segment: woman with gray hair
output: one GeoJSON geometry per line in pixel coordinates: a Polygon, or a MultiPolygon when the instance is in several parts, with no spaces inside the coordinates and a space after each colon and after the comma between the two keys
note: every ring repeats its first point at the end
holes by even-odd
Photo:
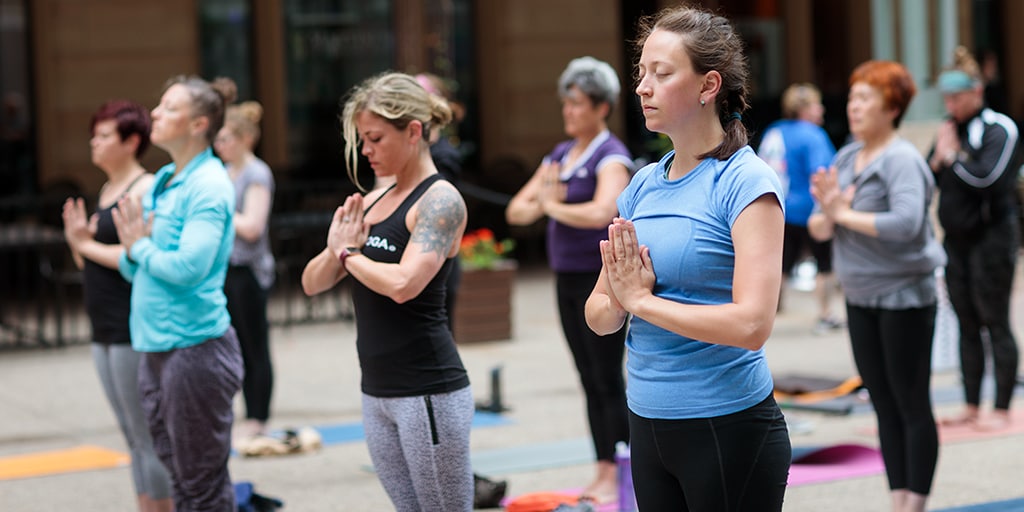
{"type": "Polygon", "coordinates": [[[457,189],[439,174],[429,152],[431,130],[443,128],[453,117],[446,101],[427,92],[413,77],[398,72],[369,78],[352,90],[341,113],[349,178],[357,184],[358,151],[365,156],[378,179],[385,178],[393,183],[364,194],[352,194],[336,210],[327,235],[327,246],[307,264],[302,275],[302,287],[307,296],[325,292],[348,276],[352,283],[357,333],[356,345],[361,371],[363,423],[371,459],[381,482],[397,511],[472,511],[474,490],[469,453],[469,437],[474,408],[469,380],[448,327],[444,285],[452,267],[466,223],[466,207],[457,189]]]}
{"type": "Polygon", "coordinates": [[[547,215],[547,248],[549,262],[556,274],[556,293],[563,331],[574,359],[586,399],[588,419],[597,460],[595,479],[583,491],[582,498],[600,503],[615,501],[617,494],[615,455],[615,443],[628,441],[628,420],[622,371],[625,327],[605,336],[597,335],[587,327],[584,311],[586,301],[598,278],[602,264],[598,242],[607,237],[607,228],[617,213],[616,199],[629,182],[632,160],[627,148],[608,128],[607,120],[621,92],[617,75],[610,65],[592,57],[581,57],[571,61],[560,77],[558,84],[565,133],[572,138],[559,144],[545,157],[533,176],[513,198],[506,209],[506,220],[513,225],[529,225],[547,215]]]}

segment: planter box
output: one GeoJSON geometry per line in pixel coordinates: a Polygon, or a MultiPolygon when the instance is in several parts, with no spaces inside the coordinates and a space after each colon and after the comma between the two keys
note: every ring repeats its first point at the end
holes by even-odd
{"type": "Polygon", "coordinates": [[[454,338],[457,343],[511,339],[511,308],[512,288],[516,272],[515,261],[510,261],[496,269],[463,269],[460,286],[457,293],[454,314],[454,338]]]}

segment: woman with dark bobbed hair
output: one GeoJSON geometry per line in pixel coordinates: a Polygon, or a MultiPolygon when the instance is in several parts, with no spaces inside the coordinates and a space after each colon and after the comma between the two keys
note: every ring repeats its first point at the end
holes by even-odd
{"type": "Polygon", "coordinates": [[[154,452],[153,443],[140,402],[138,387],[138,370],[141,354],[132,348],[129,321],[131,286],[118,272],[118,261],[124,249],[119,242],[111,214],[121,197],[141,197],[149,191],[154,177],[145,171],[138,159],[150,145],[151,118],[148,111],[139,104],[125,100],[113,100],[102,104],[92,117],[90,145],[93,163],[103,171],[108,180],[101,186],[97,209],[91,220],[86,213],[84,199],[68,199],[63,210],[65,237],[82,271],[85,305],[92,327],[92,353],[100,380],[128,446],[131,460],[131,472],[141,512],[169,512],[173,506],[170,496],[170,479],[166,469],[154,452]]]}

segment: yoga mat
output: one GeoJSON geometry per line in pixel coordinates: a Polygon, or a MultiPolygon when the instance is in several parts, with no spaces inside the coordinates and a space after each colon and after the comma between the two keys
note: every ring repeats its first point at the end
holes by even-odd
{"type": "MultiPolygon", "coordinates": [[[[567,497],[566,503],[578,501],[571,498],[580,496],[584,488],[571,488],[554,491],[549,494],[553,497],[556,495],[563,495],[567,497]]],[[[596,512],[621,512],[617,502],[610,503],[599,503],[601,504],[590,503],[596,512]]],[[[512,497],[507,497],[501,500],[500,504],[503,508],[507,507],[509,503],[523,496],[534,494],[535,493],[525,493],[518,496],[512,497]]]]}
{"type": "Polygon", "coordinates": [[[576,439],[491,450],[471,453],[472,468],[475,472],[490,476],[595,462],[595,457],[592,442],[588,437],[576,439]]]}
{"type": "MultiPolygon", "coordinates": [[[[361,422],[321,426],[313,427],[321,434],[323,446],[349,442],[362,441],[364,437],[363,427],[361,422]]],[[[476,428],[496,426],[511,424],[511,420],[499,414],[490,412],[480,411],[476,411],[473,418],[472,427],[476,428]]]]}
{"type": "Polygon", "coordinates": [[[796,486],[873,475],[884,472],[884,465],[879,449],[857,444],[841,444],[826,447],[794,448],[788,481],[789,486],[796,486]]]}
{"type": "Polygon", "coordinates": [[[1024,497],[994,502],[983,503],[942,509],[931,511],[934,512],[1024,512],[1024,497]]]}
{"type": "MultiPolygon", "coordinates": [[[[939,422],[938,429],[940,444],[995,438],[1024,433],[1024,410],[1016,409],[1011,411],[1011,423],[1004,428],[993,430],[981,430],[970,424],[954,425],[943,425],[939,422]]],[[[877,426],[872,425],[858,429],[859,433],[870,436],[877,436],[877,426]]],[[[941,422],[942,417],[935,418],[941,422]]]]}
{"type": "Polygon", "coordinates": [[[127,454],[95,446],[83,445],[68,449],[28,454],[0,458],[0,480],[15,479],[58,474],[78,471],[121,467],[129,464],[131,458],[127,454]]]}

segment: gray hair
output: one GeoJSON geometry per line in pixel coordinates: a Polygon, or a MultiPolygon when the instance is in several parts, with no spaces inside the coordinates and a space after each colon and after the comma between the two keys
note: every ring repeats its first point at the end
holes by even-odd
{"type": "Polygon", "coordinates": [[[596,105],[603,103],[608,103],[610,107],[614,107],[620,94],[620,83],[616,72],[608,63],[589,56],[572,59],[559,78],[558,85],[559,94],[564,97],[572,86],[576,86],[596,105]]]}

